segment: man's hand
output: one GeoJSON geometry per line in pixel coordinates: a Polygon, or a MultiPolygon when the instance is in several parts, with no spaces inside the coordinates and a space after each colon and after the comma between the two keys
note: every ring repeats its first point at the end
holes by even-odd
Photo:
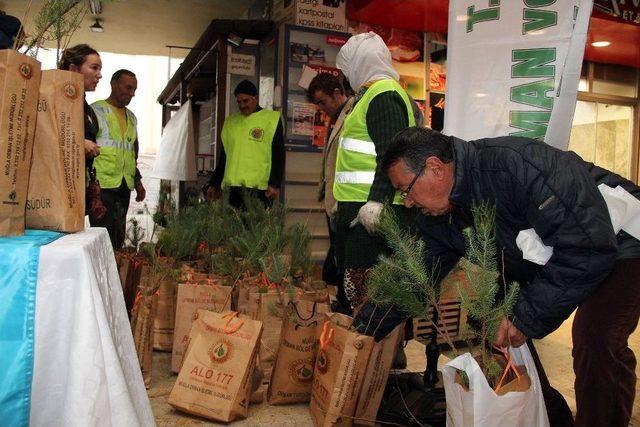
{"type": "Polygon", "coordinates": [[[278,197],[280,189],[276,187],[272,186],[268,186],[268,187],[265,191],[265,195],[267,198],[268,199],[272,200],[278,197]]]}
{"type": "Polygon", "coordinates": [[[136,197],[135,201],[140,202],[144,200],[146,195],[146,191],[141,181],[139,181],[135,183],[136,197]]]}
{"type": "Polygon", "coordinates": [[[515,347],[519,347],[526,342],[527,337],[505,317],[502,320],[498,330],[493,344],[500,347],[505,347],[510,346],[515,347]]]}
{"type": "Polygon", "coordinates": [[[100,153],[100,149],[98,145],[94,142],[90,140],[86,139],[84,141],[85,158],[86,157],[92,158],[98,156],[100,153]]]}
{"type": "Polygon", "coordinates": [[[360,208],[356,217],[350,224],[350,227],[354,227],[358,223],[362,224],[369,234],[374,234],[380,218],[383,208],[383,204],[378,202],[372,201],[368,201],[360,208]]]}
{"type": "Polygon", "coordinates": [[[221,198],[222,193],[220,188],[211,185],[207,187],[207,188],[205,196],[208,202],[209,201],[215,201],[221,198]]]}

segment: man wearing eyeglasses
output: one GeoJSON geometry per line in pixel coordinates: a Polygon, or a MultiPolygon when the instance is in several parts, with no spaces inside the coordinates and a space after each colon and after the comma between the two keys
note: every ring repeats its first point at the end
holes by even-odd
{"type": "MultiPolygon", "coordinates": [[[[511,317],[503,319],[494,341],[495,345],[519,347],[529,338],[542,338],[557,329],[577,308],[572,329],[577,412],[575,425],[627,426],[630,419],[635,392],[635,357],[627,342],[640,317],[640,285],[637,280],[640,263],[640,188],[628,180],[583,160],[573,152],[564,152],[533,139],[513,137],[490,138],[467,142],[426,129],[410,128],[397,134],[382,160],[382,168],[387,172],[394,187],[402,191],[405,207],[417,207],[422,212],[417,221],[427,249],[426,263],[439,266],[437,281],[441,280],[464,254],[465,246],[462,230],[473,225],[470,209],[475,204],[488,203],[496,207],[495,232],[499,267],[508,282],[520,282],[521,289],[511,317]],[[545,257],[533,256],[517,241],[524,230],[532,231],[547,248],[545,257]]],[[[529,345],[537,365],[551,425],[574,425],[571,412],[560,394],[550,386],[534,349],[529,345]]],[[[390,316],[379,335],[385,336],[403,317],[398,312],[390,316]]],[[[366,307],[362,311],[365,315],[372,310],[366,307]]]]}

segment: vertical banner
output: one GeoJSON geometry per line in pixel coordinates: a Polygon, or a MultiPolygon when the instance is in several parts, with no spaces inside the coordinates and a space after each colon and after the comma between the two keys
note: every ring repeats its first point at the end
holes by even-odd
{"type": "Polygon", "coordinates": [[[451,0],[449,14],[448,56],[445,123],[444,132],[467,140],[488,137],[510,135],[540,139],[557,148],[567,149],[590,15],[593,0],[525,0],[521,1],[491,0],[451,0]]]}

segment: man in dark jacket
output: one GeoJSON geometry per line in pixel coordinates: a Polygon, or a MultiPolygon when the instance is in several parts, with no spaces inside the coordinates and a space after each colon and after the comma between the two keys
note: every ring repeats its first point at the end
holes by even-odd
{"type": "MultiPolygon", "coordinates": [[[[494,344],[520,346],[529,338],[542,338],[556,329],[577,309],[572,330],[577,411],[576,425],[628,426],[635,393],[635,358],[626,341],[636,327],[640,316],[640,287],[637,276],[640,266],[640,233],[628,223],[613,228],[608,206],[598,188],[600,184],[625,189],[631,204],[638,203],[640,188],[624,178],[584,161],[573,152],[564,152],[532,139],[512,137],[488,138],[468,142],[433,131],[414,127],[399,133],[385,154],[382,167],[387,172],[394,187],[402,191],[405,207],[416,207],[422,212],[416,220],[426,243],[426,263],[438,263],[441,278],[449,272],[465,251],[462,229],[472,225],[470,209],[474,204],[489,203],[496,207],[495,228],[500,268],[508,282],[519,281],[521,289],[511,317],[503,320],[494,344]],[[545,259],[527,261],[515,240],[522,230],[533,229],[550,252],[545,259]]],[[[539,369],[551,425],[572,425],[571,413],[560,394],[549,386],[543,370],[539,369]]]]}

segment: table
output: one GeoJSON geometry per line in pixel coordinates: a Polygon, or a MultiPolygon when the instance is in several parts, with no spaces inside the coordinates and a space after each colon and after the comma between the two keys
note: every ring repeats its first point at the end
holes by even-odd
{"type": "Polygon", "coordinates": [[[34,370],[32,383],[30,421],[31,426],[154,426],[155,422],[142,377],[126,311],[114,254],[105,228],[90,228],[82,232],[67,235],[41,248],[36,296],[34,370]]]}

